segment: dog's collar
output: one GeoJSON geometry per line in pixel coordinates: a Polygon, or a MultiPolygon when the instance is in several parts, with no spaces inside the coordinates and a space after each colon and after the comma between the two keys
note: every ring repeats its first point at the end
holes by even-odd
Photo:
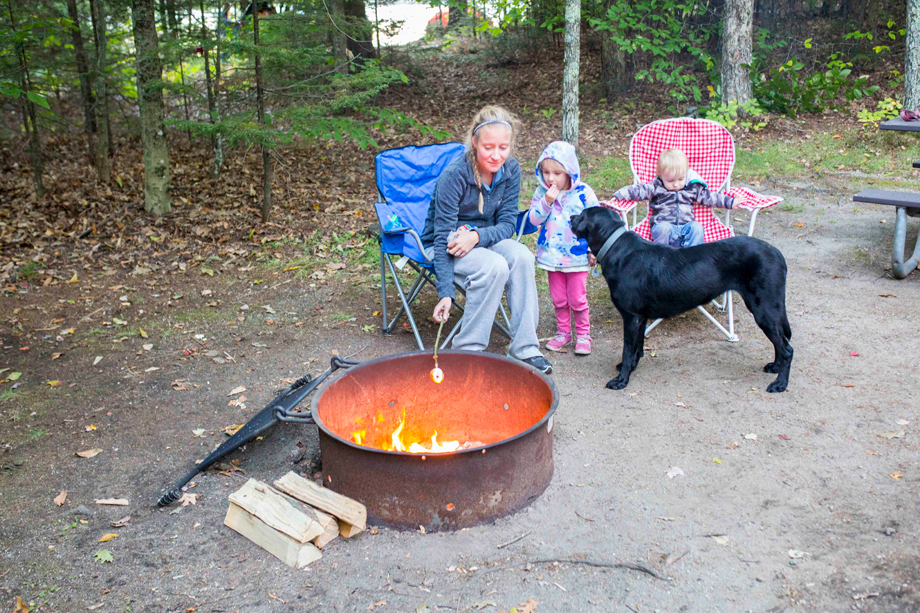
{"type": "Polygon", "coordinates": [[[626,226],[624,225],[615,231],[606,241],[596,256],[597,261],[600,262],[613,245],[621,236],[627,232],[626,226]]]}

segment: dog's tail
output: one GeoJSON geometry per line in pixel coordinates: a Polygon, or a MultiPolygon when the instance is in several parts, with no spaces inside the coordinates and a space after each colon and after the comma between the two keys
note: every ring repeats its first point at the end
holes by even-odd
{"type": "Polygon", "coordinates": [[[790,325],[788,319],[786,312],[783,313],[782,323],[784,335],[787,340],[790,340],[792,334],[790,325]]]}

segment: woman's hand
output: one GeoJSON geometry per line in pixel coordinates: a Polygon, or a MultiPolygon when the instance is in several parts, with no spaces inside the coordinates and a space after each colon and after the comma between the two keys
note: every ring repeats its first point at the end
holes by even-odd
{"type": "Polygon", "coordinates": [[[595,255],[593,253],[589,253],[588,256],[588,260],[589,266],[593,267],[597,264],[597,260],[595,255]]]}
{"type": "Polygon", "coordinates": [[[435,308],[433,314],[433,319],[438,323],[446,322],[449,317],[452,300],[450,297],[445,297],[440,299],[435,308]]]}
{"type": "Polygon", "coordinates": [[[449,254],[455,257],[463,257],[479,244],[480,238],[478,232],[473,230],[459,232],[455,240],[447,245],[449,254]]]}

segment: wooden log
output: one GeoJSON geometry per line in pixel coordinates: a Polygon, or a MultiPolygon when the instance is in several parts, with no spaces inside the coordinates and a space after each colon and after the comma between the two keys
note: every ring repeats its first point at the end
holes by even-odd
{"type": "Polygon", "coordinates": [[[330,517],[331,521],[327,526],[325,532],[321,535],[313,539],[312,543],[321,549],[327,545],[330,542],[339,536],[340,529],[337,521],[330,516],[326,517],[330,517]]]}
{"type": "Polygon", "coordinates": [[[223,524],[227,526],[261,547],[291,567],[299,569],[322,557],[320,550],[311,543],[299,543],[289,536],[271,527],[258,518],[239,506],[231,502],[223,524]]]}
{"type": "Polygon", "coordinates": [[[347,535],[343,532],[340,521],[340,533],[347,538],[366,529],[366,523],[367,511],[364,505],[352,499],[337,493],[329,489],[321,487],[293,472],[289,472],[280,479],[274,482],[276,488],[305,503],[332,515],[352,526],[346,531],[347,535]]]}
{"type": "Polygon", "coordinates": [[[244,509],[269,526],[285,534],[300,543],[307,543],[325,532],[325,527],[320,524],[313,512],[269,486],[251,478],[243,487],[229,496],[230,502],[244,509]]]}
{"type": "Polygon", "coordinates": [[[345,538],[350,538],[355,535],[363,531],[364,529],[352,524],[343,521],[339,523],[339,534],[345,538]]]}

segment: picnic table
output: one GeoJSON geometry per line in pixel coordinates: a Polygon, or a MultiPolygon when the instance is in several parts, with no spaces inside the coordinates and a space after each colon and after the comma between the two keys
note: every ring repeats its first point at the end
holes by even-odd
{"type": "MultiPolygon", "coordinates": [[[[895,234],[892,255],[892,268],[894,276],[899,279],[903,279],[916,269],[920,260],[920,235],[909,260],[904,260],[906,237],[906,224],[907,217],[920,217],[920,194],[907,192],[874,189],[870,188],[861,191],[853,197],[854,201],[895,206],[896,217],[895,234]]],[[[898,117],[882,123],[879,129],[920,133],[920,120],[906,121],[898,117]]],[[[920,168],[920,159],[912,163],[912,168],[920,168]]]]}

